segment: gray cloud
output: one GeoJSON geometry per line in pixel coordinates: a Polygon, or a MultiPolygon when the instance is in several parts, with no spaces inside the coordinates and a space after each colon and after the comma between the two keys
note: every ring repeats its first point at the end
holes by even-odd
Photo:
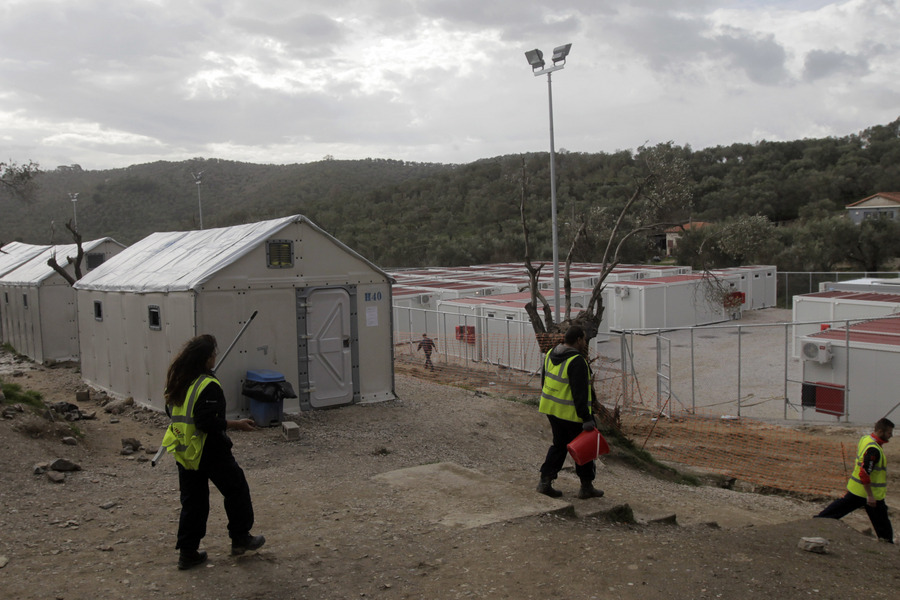
{"type": "Polygon", "coordinates": [[[807,53],[804,64],[804,80],[809,81],[814,81],[832,76],[845,76],[858,77],[867,74],[870,69],[866,58],[838,51],[831,51],[815,50],[807,53]]]}
{"type": "Polygon", "coordinates": [[[718,36],[715,40],[727,62],[743,71],[751,81],[764,85],[775,85],[785,82],[789,77],[785,64],[786,54],[784,47],[778,43],[772,35],[757,36],[741,31],[733,31],[726,35],[718,36]]]}

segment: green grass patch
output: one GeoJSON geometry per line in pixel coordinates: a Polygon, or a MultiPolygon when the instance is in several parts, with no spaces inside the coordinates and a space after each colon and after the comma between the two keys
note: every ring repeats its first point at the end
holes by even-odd
{"type": "Polygon", "coordinates": [[[37,408],[43,408],[44,406],[41,393],[31,390],[24,390],[21,385],[13,383],[6,383],[0,379],[0,388],[5,398],[5,403],[10,404],[22,404],[37,408]]]}

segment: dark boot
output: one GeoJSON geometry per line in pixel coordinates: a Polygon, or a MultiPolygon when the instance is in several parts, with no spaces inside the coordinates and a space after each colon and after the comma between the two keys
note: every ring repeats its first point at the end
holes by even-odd
{"type": "Polygon", "coordinates": [[[577,498],[580,499],[599,498],[604,496],[604,492],[601,490],[597,490],[592,484],[592,482],[582,482],[581,486],[577,494],[577,498]]]}
{"type": "Polygon", "coordinates": [[[257,550],[263,546],[265,542],[265,539],[263,535],[253,536],[248,535],[242,539],[233,539],[232,542],[231,555],[241,555],[248,551],[253,551],[257,550]]]}
{"type": "Polygon", "coordinates": [[[555,498],[562,496],[562,492],[553,488],[552,485],[553,480],[548,477],[541,476],[539,484],[537,487],[537,492],[555,498]]]}
{"type": "Polygon", "coordinates": [[[179,557],[178,566],[178,570],[186,570],[203,563],[207,560],[207,552],[194,550],[192,551],[186,551],[182,550],[179,557]]]}

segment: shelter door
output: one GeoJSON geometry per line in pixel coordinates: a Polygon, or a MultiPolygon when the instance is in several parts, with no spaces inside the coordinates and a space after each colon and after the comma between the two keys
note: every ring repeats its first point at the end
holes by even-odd
{"type": "Polygon", "coordinates": [[[302,303],[301,311],[305,313],[299,320],[305,323],[306,356],[300,353],[301,364],[305,358],[308,377],[308,388],[302,390],[311,408],[323,408],[352,403],[354,398],[351,341],[351,298],[347,290],[342,288],[319,288],[311,291],[302,303]]]}

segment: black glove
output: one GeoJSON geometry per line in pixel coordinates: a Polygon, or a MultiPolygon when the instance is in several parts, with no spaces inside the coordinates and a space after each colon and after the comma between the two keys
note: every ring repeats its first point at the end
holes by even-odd
{"type": "Polygon", "coordinates": [[[596,428],[594,423],[593,420],[583,421],[582,427],[583,431],[591,431],[595,429],[596,428]]]}

